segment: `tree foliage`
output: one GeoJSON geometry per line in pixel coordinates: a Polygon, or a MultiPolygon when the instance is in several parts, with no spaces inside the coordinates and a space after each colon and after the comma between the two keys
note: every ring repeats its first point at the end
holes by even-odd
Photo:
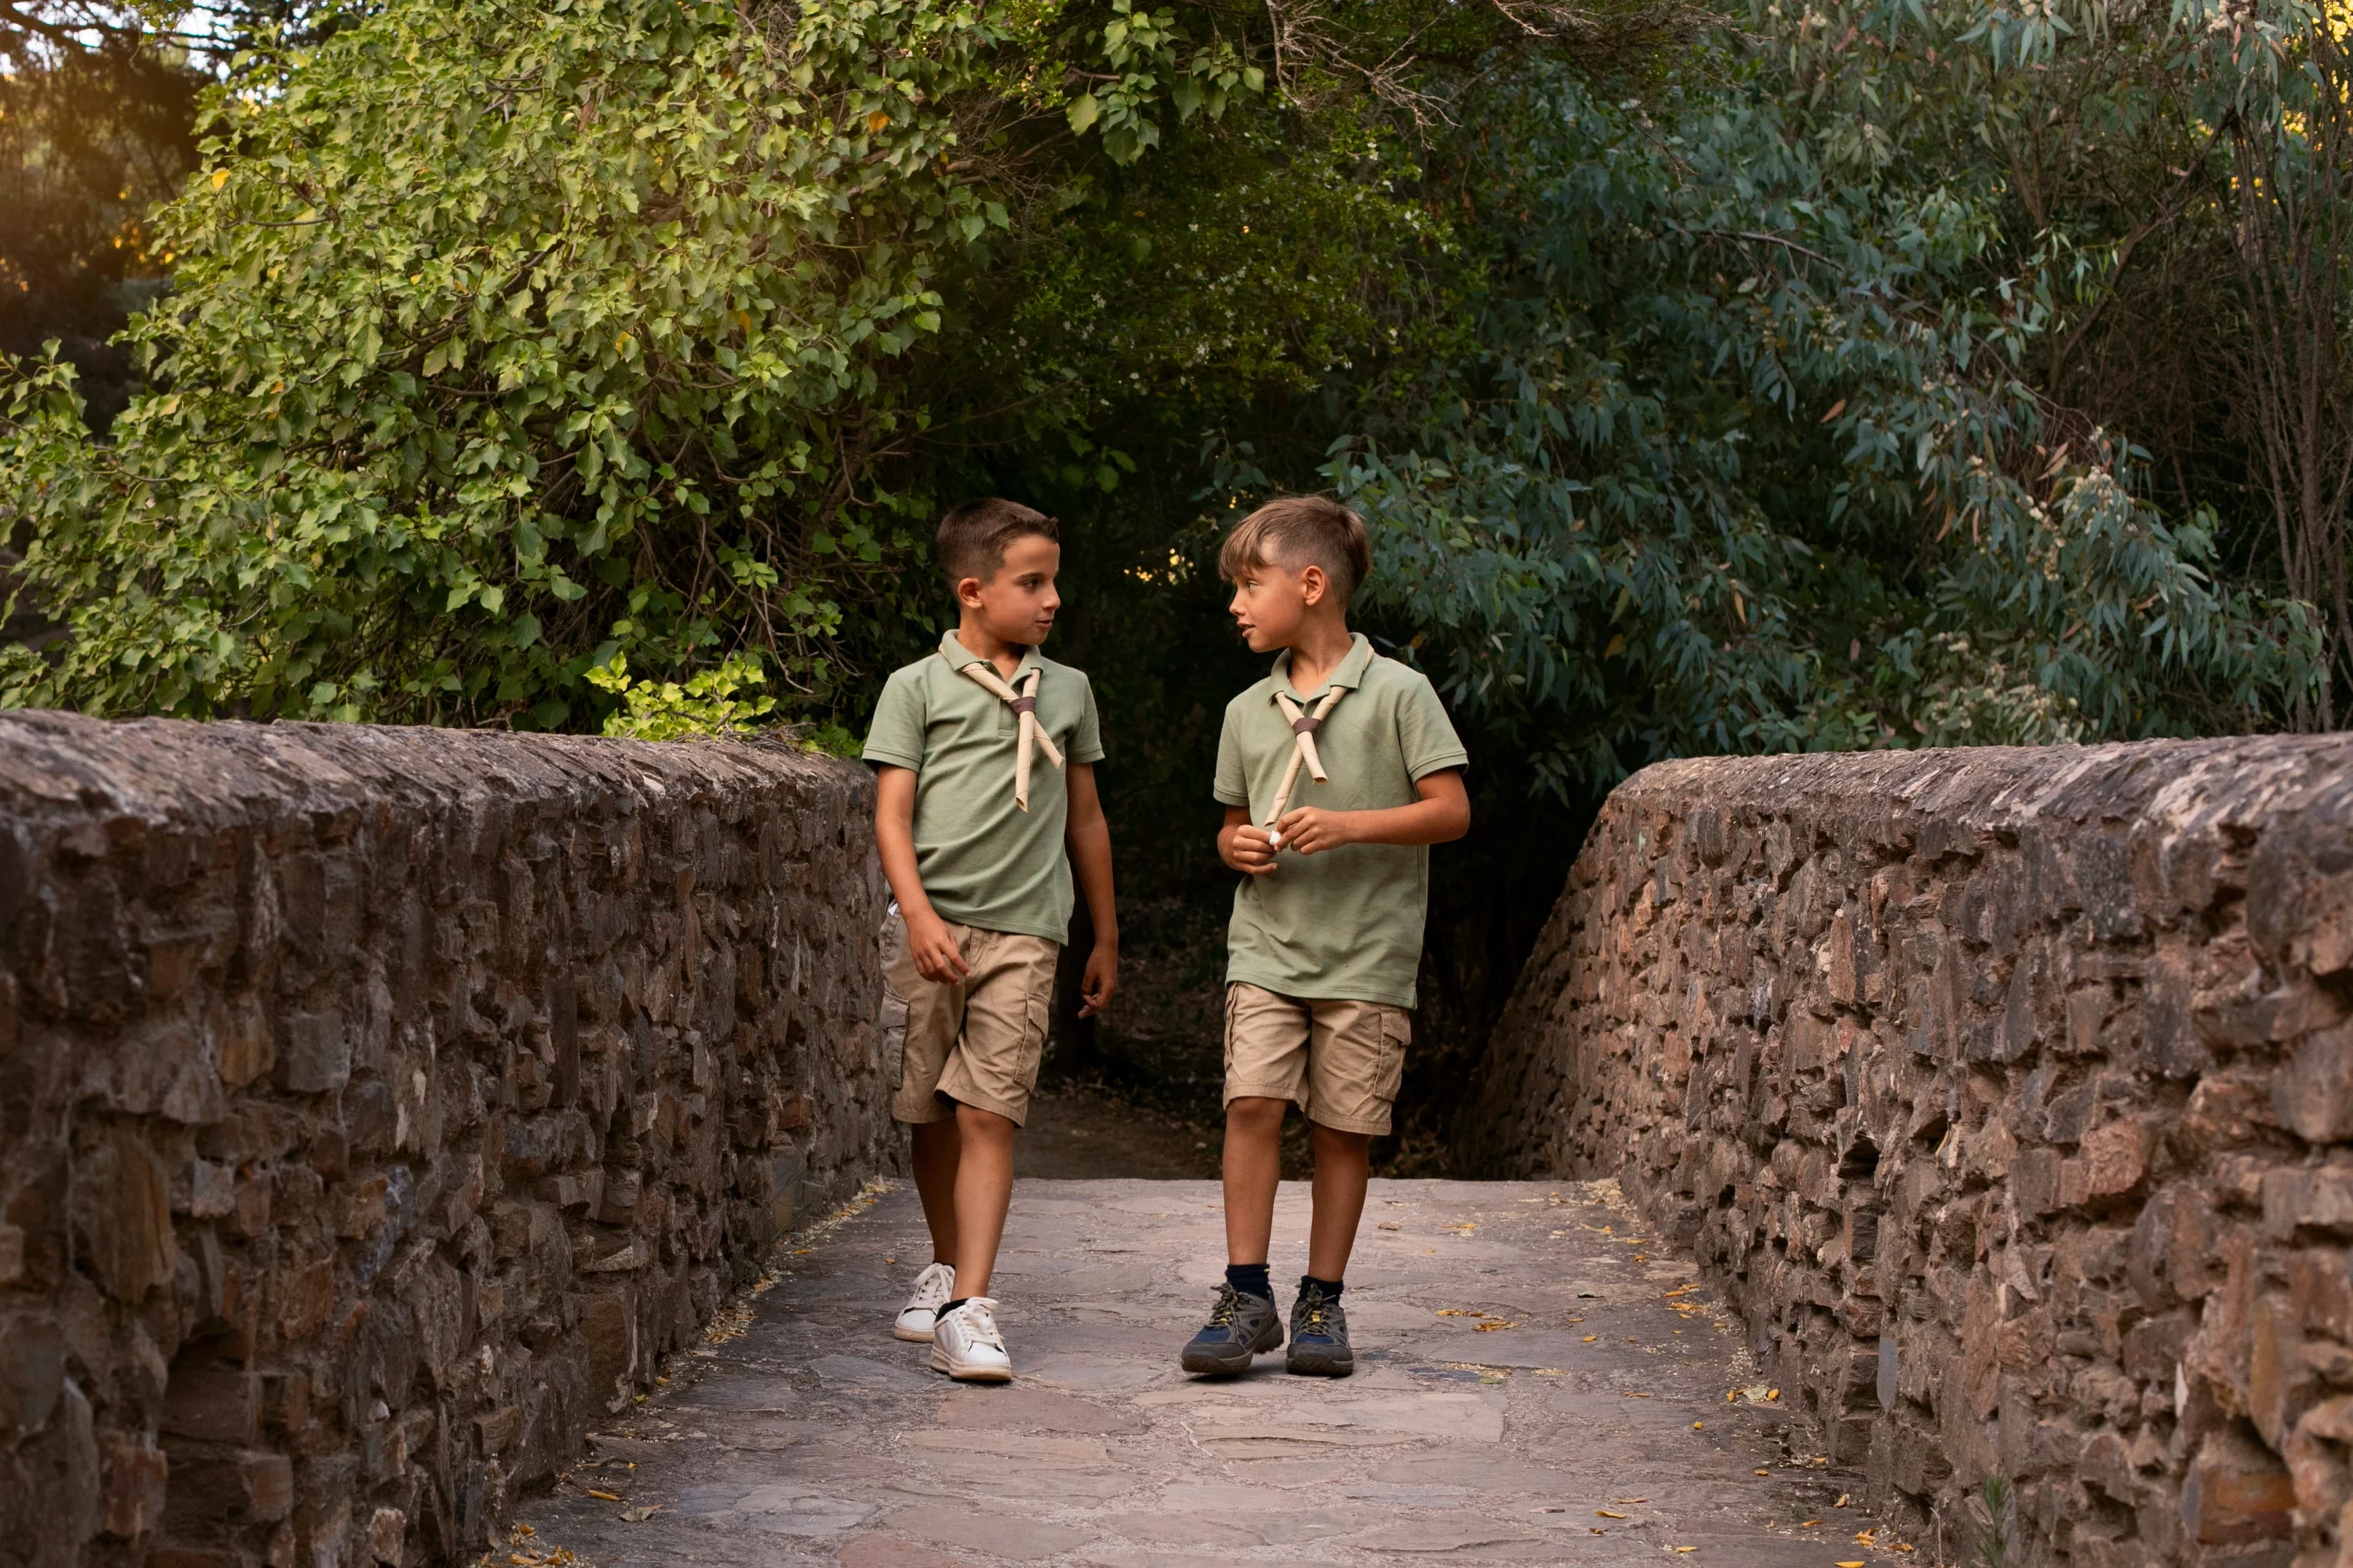
{"type": "Polygon", "coordinates": [[[1615,102],[1563,72],[1532,72],[1481,99],[1483,137],[1462,164],[1463,190],[1491,220],[1492,265],[1478,347],[1398,416],[1396,435],[1345,443],[1325,472],[1379,523],[1378,599],[1456,698],[1513,735],[1556,790],[1592,790],[1652,756],[1695,752],[2083,738],[2262,725],[2313,685],[2318,639],[2302,607],[2219,581],[2211,514],[2166,519],[2139,490],[2138,456],[2119,437],[2065,426],[2021,372],[2059,309],[2047,272],[1999,273],[2000,213],[1980,190],[1883,178],[1851,106],[1790,110],[1766,62],[1750,56],[1615,102]]]}
{"type": "Polygon", "coordinates": [[[2322,623],[2297,605],[2328,572],[2262,572],[2246,546],[2247,488],[2184,483],[2181,441],[2140,447],[2136,402],[2065,397],[2136,319],[2135,257],[2200,244],[2259,123],[2275,161],[2315,123],[2290,59],[2319,23],[2284,0],[2225,40],[2193,0],[2177,17],[1904,0],[1760,8],[1737,30],[1663,4],[1608,9],[1377,0],[1327,6],[845,0],[754,9],[659,0],[392,0],[253,50],[211,98],[199,171],[157,222],[175,290],[128,332],[151,389],[95,440],[63,362],[19,362],[0,393],[0,481],[19,509],[28,583],[70,625],[63,646],[6,655],[0,699],[97,709],[595,727],[617,700],[589,675],[620,660],[661,682],[748,659],[792,713],[841,718],[938,615],[917,566],[938,504],[975,486],[1019,490],[1081,523],[1098,598],[1197,596],[1214,519],[1261,488],[1330,483],[1376,520],[1378,627],[1564,799],[1676,750],[2098,737],[2264,724],[2325,710],[2322,623]]]}
{"type": "MultiPolygon", "coordinates": [[[[788,720],[847,750],[884,670],[932,645],[949,610],[926,546],[938,510],[976,492],[1017,494],[1063,519],[1062,657],[1090,671],[1104,709],[1128,937],[1172,1006],[1123,1027],[1135,1040],[1191,1039],[1225,892],[1205,770],[1222,701],[1263,668],[1225,634],[1212,544],[1237,509],[1272,488],[1336,488],[1372,518],[1379,567],[1358,608],[1378,640],[1440,681],[1471,740],[1478,831],[1440,856],[1408,1103],[1442,1111],[1557,890],[1582,814],[1624,770],[1672,752],[2085,739],[2331,722],[2353,690],[2347,584],[2348,126],[2342,17],[2293,1],[1761,0],[1734,18],[1668,0],[749,0],[219,1],[233,62],[105,0],[0,0],[0,26],[48,70],[132,37],[188,81],[214,68],[192,175],[138,231],[171,288],[120,339],[142,389],[118,419],[80,404],[87,344],[0,366],[0,478],[25,591],[66,633],[0,652],[0,701],[138,711],[570,727],[659,737],[788,720]],[[54,39],[11,28],[32,14],[91,24],[54,39]]],[[[95,212],[85,239],[140,210],[102,157],[51,185],[95,212]]]]}

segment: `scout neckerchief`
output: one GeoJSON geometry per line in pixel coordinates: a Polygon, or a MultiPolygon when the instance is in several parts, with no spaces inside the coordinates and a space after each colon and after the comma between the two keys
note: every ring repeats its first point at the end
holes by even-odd
{"type": "Polygon", "coordinates": [[[1024,683],[1019,692],[1003,679],[987,660],[964,650],[970,661],[957,666],[959,671],[1009,705],[1017,718],[1017,733],[1013,789],[1017,808],[1028,812],[1033,746],[1042,750],[1048,760],[1058,769],[1065,765],[1063,756],[1039,724],[1036,717],[1037,697],[1042,672],[1036,666],[1016,676],[1024,683]]]}
{"type": "Polygon", "coordinates": [[[1313,736],[1348,688],[1335,684],[1311,712],[1304,711],[1288,694],[1278,689],[1274,698],[1295,735],[1295,746],[1267,819],[1270,847],[1279,848],[1283,836],[1277,826],[1285,812],[1303,764],[1317,784],[1329,781],[1313,736]]]}

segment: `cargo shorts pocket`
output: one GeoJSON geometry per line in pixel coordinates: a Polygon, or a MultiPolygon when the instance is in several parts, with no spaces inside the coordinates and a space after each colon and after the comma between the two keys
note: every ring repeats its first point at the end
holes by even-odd
{"type": "Polygon", "coordinates": [[[886,982],[883,992],[879,1017],[882,1046],[887,1061],[896,1060],[894,1088],[904,1087],[905,1074],[905,1048],[909,1013],[909,1003],[892,990],[886,982]]]}
{"type": "Polygon", "coordinates": [[[1034,1090],[1041,1070],[1043,1055],[1051,1027],[1053,995],[1051,990],[1034,990],[1025,1001],[1024,1035],[1017,1069],[1019,1086],[1025,1096],[1034,1090]]]}
{"type": "Polygon", "coordinates": [[[1404,1008],[1383,1005],[1380,1020],[1381,1058],[1374,1080],[1374,1092],[1382,1100],[1393,1104],[1401,1091],[1403,1069],[1411,1036],[1411,1016],[1404,1008]]]}
{"type": "Polygon", "coordinates": [[[885,917],[880,932],[883,977],[878,1020],[886,1062],[893,1064],[893,1089],[905,1086],[905,1045],[909,1017],[909,1002],[892,983],[891,975],[905,957],[907,940],[904,920],[897,915],[895,911],[885,917]]]}

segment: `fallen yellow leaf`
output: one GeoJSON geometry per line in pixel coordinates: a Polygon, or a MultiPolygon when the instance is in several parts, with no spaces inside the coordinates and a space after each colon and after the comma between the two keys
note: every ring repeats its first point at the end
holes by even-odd
{"type": "Polygon", "coordinates": [[[606,1491],[593,1489],[586,1489],[586,1494],[592,1497],[608,1501],[620,1502],[625,1500],[620,1496],[606,1491]]]}
{"type": "Polygon", "coordinates": [[[1834,1506],[1842,1508],[1847,1506],[1850,1501],[1850,1494],[1842,1493],[1834,1506]]]}
{"type": "Polygon", "coordinates": [[[1587,1335],[1583,1337],[1582,1343],[1594,1343],[1597,1339],[1598,1335],[1587,1335]]]}
{"type": "Polygon", "coordinates": [[[1698,1551],[1697,1546],[1677,1546],[1673,1549],[1677,1553],[1688,1553],[1698,1551]]]}
{"type": "Polygon", "coordinates": [[[1866,1563],[1859,1559],[1848,1562],[1841,1562],[1836,1564],[1834,1568],[1867,1568],[1866,1563]]]}
{"type": "Polygon", "coordinates": [[[1797,1528],[1814,1528],[1820,1524],[1820,1520],[1816,1518],[1801,1522],[1797,1528]]]}
{"type": "Polygon", "coordinates": [[[1703,1429],[1704,1422],[1695,1421],[1692,1425],[1692,1429],[1696,1430],[1699,1430],[1703,1429]]]}
{"type": "Polygon", "coordinates": [[[1596,1509],[1597,1516],[1615,1519],[1623,1519],[1630,1517],[1624,1514],[1607,1509],[1596,1509]]]}

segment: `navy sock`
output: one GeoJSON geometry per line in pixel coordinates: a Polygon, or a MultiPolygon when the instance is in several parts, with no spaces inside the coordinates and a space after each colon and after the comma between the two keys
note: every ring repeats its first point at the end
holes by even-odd
{"type": "Polygon", "coordinates": [[[1267,1264],[1260,1263],[1252,1265],[1228,1265],[1225,1271],[1227,1284],[1237,1292],[1254,1295],[1270,1302],[1274,1300],[1267,1264]]]}
{"type": "Polygon", "coordinates": [[[949,1312],[965,1304],[972,1298],[958,1298],[943,1303],[936,1315],[939,1317],[944,1317],[949,1312]]]}
{"type": "Polygon", "coordinates": [[[1319,1288],[1326,1300],[1336,1301],[1340,1299],[1344,1287],[1341,1281],[1334,1280],[1328,1281],[1303,1275],[1300,1281],[1300,1289],[1302,1295],[1311,1285],[1319,1288]]]}

